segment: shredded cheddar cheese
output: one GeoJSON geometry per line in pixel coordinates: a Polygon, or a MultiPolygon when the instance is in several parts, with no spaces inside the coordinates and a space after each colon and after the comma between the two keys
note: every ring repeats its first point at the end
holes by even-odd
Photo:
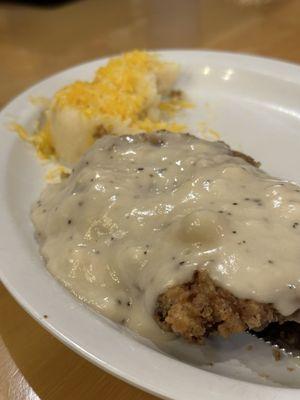
{"type": "Polygon", "coordinates": [[[63,166],[58,166],[56,167],[51,169],[47,172],[46,176],[46,180],[49,182],[54,183],[59,182],[69,176],[72,170],[63,166]]]}
{"type": "MultiPolygon", "coordinates": [[[[189,108],[191,104],[179,98],[170,98],[165,101],[160,101],[159,97],[153,100],[154,84],[155,74],[159,74],[160,69],[164,67],[167,63],[163,63],[156,55],[152,55],[146,52],[138,51],[124,54],[122,57],[111,59],[106,66],[99,68],[96,74],[95,79],[91,82],[84,82],[78,81],[58,91],[55,97],[56,107],[63,107],[70,106],[78,109],[88,117],[101,114],[112,117],[117,117],[124,121],[130,121],[130,126],[136,129],[140,129],[146,126],[149,131],[157,129],[161,122],[149,119],[143,118],[149,107],[157,106],[163,111],[170,113],[174,113],[184,108],[189,108]]],[[[175,127],[176,131],[181,128],[173,123],[171,127],[175,127]]]]}
{"type": "Polygon", "coordinates": [[[11,130],[17,133],[21,139],[31,144],[35,147],[38,157],[42,159],[53,159],[55,155],[55,150],[53,146],[50,132],[48,128],[48,124],[46,125],[36,134],[31,135],[26,129],[19,124],[13,123],[11,126],[11,130]]]}
{"type": "Polygon", "coordinates": [[[72,163],[99,137],[107,133],[116,135],[143,132],[151,132],[163,129],[175,132],[182,132],[187,128],[182,124],[172,122],[171,118],[180,110],[193,106],[183,99],[180,91],[172,91],[172,86],[178,76],[178,66],[173,63],[161,61],[158,56],[144,51],[132,51],[119,57],[113,58],[105,66],[98,68],[92,81],[77,81],[59,90],[54,96],[46,112],[46,122],[44,126],[31,136],[20,126],[15,129],[21,137],[32,144],[41,158],[56,158],[63,162],[72,163]],[[73,117],[73,125],[70,121],[73,117]],[[81,139],[77,135],[82,135],[81,139]]]}

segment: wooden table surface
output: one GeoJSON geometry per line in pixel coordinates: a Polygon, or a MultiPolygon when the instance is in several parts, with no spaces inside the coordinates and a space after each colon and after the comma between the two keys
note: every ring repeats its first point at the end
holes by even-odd
{"type": "MultiPolygon", "coordinates": [[[[205,48],[244,52],[280,58],[300,63],[300,0],[275,0],[263,5],[240,5],[247,1],[220,0],[84,0],[83,1],[67,2],[63,6],[48,8],[10,2],[0,2],[0,107],[19,92],[47,75],[84,61],[134,48],[205,48]]],[[[47,399],[55,400],[100,399],[150,400],[156,398],[113,377],[94,366],[67,348],[43,329],[23,310],[0,283],[0,400],[47,399]]]]}

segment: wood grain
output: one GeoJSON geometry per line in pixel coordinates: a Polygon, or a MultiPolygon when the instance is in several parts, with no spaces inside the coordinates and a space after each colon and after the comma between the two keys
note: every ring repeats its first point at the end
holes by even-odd
{"type": "MultiPolygon", "coordinates": [[[[43,77],[80,62],[135,48],[207,48],[243,52],[281,58],[289,61],[300,62],[299,38],[300,34],[300,0],[276,0],[264,5],[242,6],[238,1],[222,0],[86,0],[66,3],[59,7],[47,8],[0,2],[0,105],[3,105],[19,92],[43,77]]],[[[0,399],[26,400],[31,399],[55,400],[64,399],[150,400],[155,398],[105,373],[71,351],[44,330],[13,300],[4,287],[0,283],[0,399]]]]}

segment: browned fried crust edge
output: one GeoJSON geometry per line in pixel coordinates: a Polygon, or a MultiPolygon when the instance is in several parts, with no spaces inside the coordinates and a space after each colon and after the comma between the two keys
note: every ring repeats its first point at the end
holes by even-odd
{"type": "Polygon", "coordinates": [[[213,333],[226,337],[234,333],[239,333],[249,329],[262,329],[271,322],[276,322],[281,321],[281,315],[269,304],[265,304],[250,300],[237,298],[228,291],[216,285],[205,270],[196,271],[192,281],[185,284],[176,286],[169,289],[164,293],[159,296],[155,311],[155,318],[159,325],[165,330],[172,331],[190,341],[202,343],[204,338],[213,333]]]}

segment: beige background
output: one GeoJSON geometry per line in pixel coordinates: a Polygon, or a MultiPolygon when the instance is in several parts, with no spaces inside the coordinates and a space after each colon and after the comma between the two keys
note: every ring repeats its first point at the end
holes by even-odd
{"type": "MultiPolygon", "coordinates": [[[[9,2],[0,2],[0,107],[18,93],[36,81],[50,74],[78,63],[106,55],[135,48],[208,48],[244,52],[280,58],[300,63],[300,0],[277,0],[258,6],[241,6],[238,1],[230,0],[83,0],[52,8],[41,8],[25,5],[14,5],[9,2]]],[[[105,399],[148,400],[155,398],[112,377],[75,354],[55,339],[27,315],[0,284],[0,399],[26,400],[39,398],[50,400],[105,399]]]]}

